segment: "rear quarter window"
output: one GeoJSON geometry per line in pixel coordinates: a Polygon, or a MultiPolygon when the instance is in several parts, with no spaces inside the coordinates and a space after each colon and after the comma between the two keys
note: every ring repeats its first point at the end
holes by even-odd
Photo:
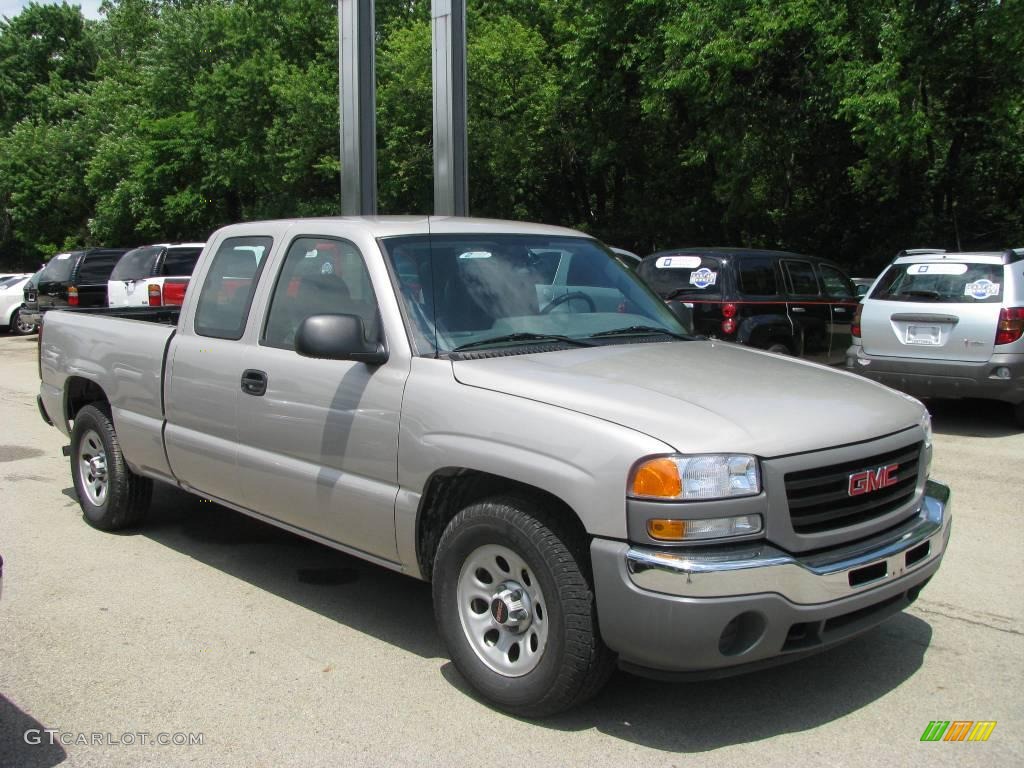
{"type": "Polygon", "coordinates": [[[680,296],[699,298],[721,296],[723,273],[723,264],[715,258],[689,254],[673,254],[671,255],[655,255],[645,258],[637,270],[642,279],[664,299],[680,296]]]}
{"type": "Polygon", "coordinates": [[[169,247],[164,258],[161,273],[164,276],[180,277],[191,276],[203,248],[195,247],[188,248],[176,247],[169,247]]]}
{"type": "Polygon", "coordinates": [[[272,237],[231,237],[223,241],[214,256],[199,296],[194,325],[197,335],[233,340],[239,340],[243,334],[258,279],[272,245],[272,237]]]}
{"type": "Polygon", "coordinates": [[[941,262],[939,263],[894,264],[889,267],[869,297],[872,300],[955,304],[998,303],[1002,302],[1004,291],[1003,266],[999,264],[941,262]]]}
{"type": "Polygon", "coordinates": [[[780,294],[774,258],[767,256],[746,256],[739,259],[737,265],[738,285],[741,294],[763,296],[775,295],[780,294]]]}

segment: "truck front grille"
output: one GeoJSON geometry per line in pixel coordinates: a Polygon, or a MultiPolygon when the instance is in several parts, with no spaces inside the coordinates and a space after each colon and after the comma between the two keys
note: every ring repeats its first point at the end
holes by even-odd
{"type": "Polygon", "coordinates": [[[918,442],[903,448],[853,461],[785,474],[786,492],[793,530],[799,534],[817,533],[846,527],[878,518],[890,513],[912,499],[916,488],[922,443],[918,442]],[[887,466],[897,464],[898,468],[893,474],[895,484],[853,496],[849,494],[850,476],[855,473],[887,466]]]}

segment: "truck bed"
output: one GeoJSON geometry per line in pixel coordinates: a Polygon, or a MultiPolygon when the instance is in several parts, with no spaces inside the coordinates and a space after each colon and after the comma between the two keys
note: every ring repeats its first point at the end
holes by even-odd
{"type": "Polygon", "coordinates": [[[166,476],[170,474],[162,444],[163,406],[163,377],[167,348],[177,328],[171,324],[171,316],[177,318],[178,308],[55,310],[46,313],[40,340],[41,395],[47,412],[61,431],[69,435],[67,400],[76,391],[69,379],[92,382],[102,388],[109,399],[114,422],[125,454],[136,468],[166,476]]]}

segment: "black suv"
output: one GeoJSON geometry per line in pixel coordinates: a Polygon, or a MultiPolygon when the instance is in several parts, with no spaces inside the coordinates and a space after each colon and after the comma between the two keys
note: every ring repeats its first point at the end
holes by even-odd
{"type": "Polygon", "coordinates": [[[851,325],[858,302],[855,286],[838,265],[820,258],[776,251],[733,248],[687,248],[662,251],[645,257],[637,272],[678,314],[680,303],[692,311],[695,333],[830,364],[844,363],[846,351],[851,342],[851,325]]]}
{"type": "Polygon", "coordinates": [[[42,313],[52,308],[77,307],[107,307],[107,283],[111,273],[120,258],[128,249],[122,248],[92,248],[86,250],[57,254],[47,264],[40,275],[37,288],[38,311],[42,313]]]}

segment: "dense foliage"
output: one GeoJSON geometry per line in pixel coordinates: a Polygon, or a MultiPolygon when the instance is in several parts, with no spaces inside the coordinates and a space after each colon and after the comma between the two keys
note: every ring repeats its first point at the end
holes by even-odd
{"type": "MultiPolygon", "coordinates": [[[[1024,244],[1024,0],[469,0],[469,122],[471,211],[476,214],[572,225],[639,252],[683,244],[728,244],[776,247],[828,255],[869,274],[902,246],[999,247],[1024,244]]],[[[246,219],[334,213],[339,205],[336,3],[324,0],[107,0],[101,22],[85,21],[76,6],[34,5],[0,24],[0,262],[30,266],[61,248],[90,243],[129,244],[168,239],[202,239],[218,225],[246,219]]],[[[381,213],[429,212],[432,208],[431,101],[429,0],[377,0],[378,135],[381,213]]]]}

